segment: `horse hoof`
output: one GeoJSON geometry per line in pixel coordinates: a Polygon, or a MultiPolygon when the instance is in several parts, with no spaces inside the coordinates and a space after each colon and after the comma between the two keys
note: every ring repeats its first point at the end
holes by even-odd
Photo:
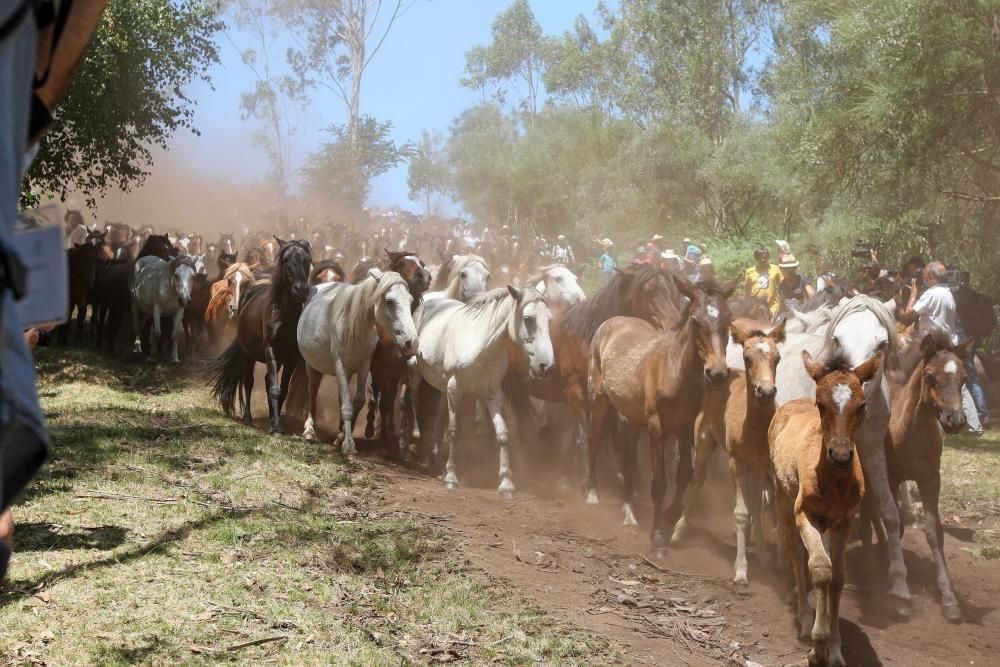
{"type": "Polygon", "coordinates": [[[908,619],[912,616],[913,610],[912,600],[909,598],[903,598],[890,594],[890,597],[893,608],[897,615],[902,619],[908,619]]]}
{"type": "Polygon", "coordinates": [[[451,491],[456,490],[458,487],[458,483],[455,481],[445,481],[444,483],[446,490],[451,491]]]}
{"type": "Polygon", "coordinates": [[[623,526],[626,527],[634,527],[638,525],[638,523],[635,517],[631,506],[629,503],[625,503],[623,507],[623,515],[624,513],[623,526]]]}
{"type": "Polygon", "coordinates": [[[671,540],[671,544],[675,545],[680,543],[685,539],[686,539],[689,533],[690,527],[688,522],[684,516],[682,516],[675,525],[671,540]]]}
{"type": "Polygon", "coordinates": [[[737,575],[734,577],[733,584],[740,587],[747,587],[749,584],[747,576],[745,575],[737,575]]]}
{"type": "Polygon", "coordinates": [[[271,435],[278,436],[284,435],[283,429],[279,428],[272,428],[270,432],[271,435]]]}
{"type": "Polygon", "coordinates": [[[589,505],[596,505],[600,503],[599,498],[596,490],[592,490],[589,491],[585,500],[585,503],[589,505]]]}
{"type": "Polygon", "coordinates": [[[962,623],[962,614],[958,605],[947,605],[942,608],[943,616],[948,622],[956,624],[962,623]]]}

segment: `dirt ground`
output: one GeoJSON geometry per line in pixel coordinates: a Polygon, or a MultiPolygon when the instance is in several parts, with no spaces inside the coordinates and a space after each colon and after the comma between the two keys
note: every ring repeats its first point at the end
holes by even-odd
{"type": "MultiPolygon", "coordinates": [[[[750,545],[750,586],[744,589],[731,584],[735,552],[731,484],[719,455],[710,480],[701,493],[691,538],[659,560],[649,551],[648,483],[642,483],[637,508],[638,530],[621,526],[620,490],[609,482],[598,507],[585,505],[562,473],[573,467],[571,448],[553,444],[566,436],[567,425],[557,419],[549,428],[546,446],[533,442],[512,450],[517,496],[505,502],[496,491],[496,454],[486,431],[464,427],[458,470],[462,487],[449,493],[432,473],[422,467],[388,461],[377,445],[359,439],[362,460],[382,482],[387,508],[415,514],[447,530],[479,567],[510,582],[542,610],[604,638],[636,664],[805,666],[808,645],[798,641],[792,610],[787,604],[791,575],[761,568],[750,545]]],[[[922,530],[908,529],[904,537],[904,552],[915,609],[912,618],[901,621],[886,604],[886,559],[876,550],[866,555],[857,541],[848,548],[848,579],[841,607],[841,627],[847,664],[857,667],[884,665],[1000,665],[1000,561],[976,560],[970,552],[975,526],[963,525],[958,517],[945,517],[946,557],[965,620],[960,626],[947,623],[941,615],[933,562],[922,530]]],[[[332,439],[332,419],[337,413],[335,391],[324,384],[323,414],[328,417],[326,439],[332,439]]],[[[356,422],[355,437],[363,436],[364,412],[356,422]]],[[[472,421],[472,410],[465,410],[464,425],[472,421]]]]}

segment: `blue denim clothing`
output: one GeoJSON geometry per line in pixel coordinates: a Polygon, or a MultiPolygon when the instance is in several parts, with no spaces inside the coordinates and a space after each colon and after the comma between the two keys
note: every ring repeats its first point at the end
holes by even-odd
{"type": "MultiPolygon", "coordinates": [[[[48,439],[35,384],[34,359],[25,342],[17,305],[8,291],[0,295],[0,444],[3,478],[8,481],[0,491],[0,508],[5,507],[35,472],[47,449],[48,439]]],[[[30,10],[20,25],[0,43],[0,239],[9,242],[14,233],[27,144],[32,84],[35,63],[37,31],[30,10]]],[[[0,23],[5,22],[11,13],[0,10],[0,23]]]]}

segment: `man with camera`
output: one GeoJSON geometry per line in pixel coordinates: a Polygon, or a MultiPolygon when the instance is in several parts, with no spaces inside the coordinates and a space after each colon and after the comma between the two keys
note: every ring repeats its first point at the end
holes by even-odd
{"type": "Polygon", "coordinates": [[[781,306],[778,291],[778,286],[781,279],[781,272],[778,266],[770,262],[770,255],[768,249],[763,245],[758,245],[755,249],[753,255],[755,264],[745,270],[743,291],[745,295],[764,299],[766,301],[772,317],[778,313],[781,306]]]}
{"type": "MultiPolygon", "coordinates": [[[[911,277],[909,298],[905,309],[898,318],[907,325],[919,317],[918,335],[923,336],[935,328],[940,329],[951,338],[952,344],[957,344],[965,338],[958,318],[955,297],[948,283],[948,270],[941,262],[931,261],[924,269],[922,275],[924,289],[921,293],[920,277],[916,275],[911,277]]],[[[980,395],[982,391],[978,384],[978,375],[975,368],[974,354],[970,354],[966,361],[967,381],[962,391],[963,397],[963,406],[969,428],[973,433],[982,434],[984,424],[980,418],[981,412],[984,419],[988,421],[988,416],[985,412],[985,401],[980,409],[973,397],[974,393],[980,395]]]]}

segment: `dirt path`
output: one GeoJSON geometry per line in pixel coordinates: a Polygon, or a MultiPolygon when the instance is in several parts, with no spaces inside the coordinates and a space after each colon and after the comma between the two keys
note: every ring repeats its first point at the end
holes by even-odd
{"type": "MultiPolygon", "coordinates": [[[[434,477],[398,465],[367,459],[373,473],[382,480],[390,508],[424,516],[450,532],[475,564],[519,589],[532,603],[551,614],[601,636],[637,664],[747,664],[747,659],[766,665],[804,665],[807,646],[796,641],[791,612],[783,603],[786,588],[781,577],[760,569],[751,555],[751,586],[740,590],[730,585],[734,548],[728,514],[715,511],[687,546],[673,550],[661,561],[646,561],[647,534],[622,528],[617,505],[608,500],[598,507],[587,507],[578,501],[549,497],[521,491],[513,501],[503,501],[485,479],[481,488],[467,487],[447,493],[434,477]]],[[[841,612],[846,656],[850,665],[997,665],[1000,569],[995,562],[973,560],[953,531],[946,538],[950,567],[967,622],[952,627],[941,618],[929,552],[922,532],[909,530],[904,540],[916,610],[909,622],[896,622],[882,603],[881,577],[858,578],[866,564],[857,544],[851,548],[849,580],[841,612]]],[[[640,525],[648,525],[647,516],[639,515],[640,525]]]]}

